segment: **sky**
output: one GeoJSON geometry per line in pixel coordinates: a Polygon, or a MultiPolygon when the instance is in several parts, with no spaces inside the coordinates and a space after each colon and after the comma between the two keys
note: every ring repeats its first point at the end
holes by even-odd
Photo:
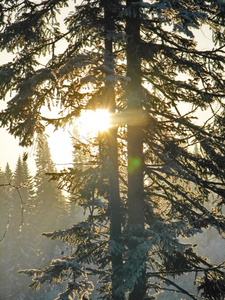
{"type": "MultiPolygon", "coordinates": [[[[35,144],[28,148],[19,146],[19,139],[9,134],[6,128],[0,128],[0,168],[3,172],[7,163],[9,163],[11,170],[14,171],[19,156],[22,157],[25,152],[28,154],[28,158],[27,162],[30,169],[31,174],[34,174],[36,170],[35,162],[35,158],[36,146],[35,144]]],[[[58,164],[58,169],[61,169],[68,164],[72,162],[72,146],[71,133],[68,128],[64,130],[62,129],[55,131],[54,130],[53,126],[49,126],[45,132],[48,136],[48,140],[51,152],[52,159],[57,166],[58,164]]],[[[7,107],[7,100],[0,100],[0,111],[7,107]]],[[[0,64],[4,63],[3,62],[2,56],[0,56],[0,64]]],[[[48,115],[50,117],[52,116],[48,115]]]]}
{"type": "MultiPolygon", "coordinates": [[[[17,161],[19,156],[23,156],[24,152],[28,153],[28,164],[31,174],[34,174],[36,170],[35,167],[35,152],[36,146],[34,145],[28,148],[23,147],[19,146],[19,138],[16,139],[11,135],[4,128],[0,128],[0,169],[4,171],[7,163],[8,162],[12,171],[14,171],[17,161]]],[[[68,164],[72,162],[72,144],[70,134],[67,129],[66,131],[60,129],[55,133],[52,127],[45,131],[49,137],[49,144],[51,151],[52,158],[55,164],[58,165],[58,169],[61,169],[68,164]]],[[[3,105],[0,100],[0,111],[3,105]]]]}

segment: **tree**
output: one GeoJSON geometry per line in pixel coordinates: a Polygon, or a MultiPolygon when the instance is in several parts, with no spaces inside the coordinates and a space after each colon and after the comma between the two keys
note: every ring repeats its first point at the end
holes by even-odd
{"type": "Polygon", "coordinates": [[[43,136],[39,141],[36,152],[36,164],[37,170],[35,178],[36,188],[35,207],[34,212],[37,218],[37,224],[39,224],[39,228],[40,234],[44,232],[54,230],[65,227],[71,225],[71,222],[74,222],[74,218],[78,216],[79,212],[76,208],[73,211],[71,207],[73,205],[67,201],[66,197],[58,187],[56,182],[51,180],[50,176],[47,174],[56,172],[56,168],[52,160],[50,150],[47,139],[43,136]],[[74,216],[72,215],[72,211],[74,212],[74,216]]]}
{"type": "Polygon", "coordinates": [[[12,172],[10,168],[9,163],[7,163],[5,169],[5,175],[6,183],[10,183],[12,180],[12,172]]]}
{"type": "Polygon", "coordinates": [[[7,164],[4,173],[0,168],[0,193],[1,211],[0,226],[1,230],[0,237],[0,242],[2,242],[5,237],[6,234],[8,229],[10,217],[11,217],[10,212],[11,196],[12,192],[10,186],[8,185],[11,181],[12,175],[12,173],[10,169],[9,164],[7,164]]]}
{"type": "Polygon", "coordinates": [[[36,189],[35,207],[36,205],[35,213],[40,219],[37,223],[42,225],[39,225],[40,234],[46,231],[51,230],[56,230],[61,222],[61,216],[65,215],[66,208],[65,207],[65,200],[59,189],[58,191],[57,185],[54,181],[50,181],[50,179],[47,173],[56,172],[54,164],[51,158],[51,155],[47,139],[43,138],[42,141],[40,137],[40,141],[37,147],[36,156],[36,163],[37,171],[35,179],[36,183],[36,189]],[[59,217],[55,218],[56,214],[59,217]]]}
{"type": "Polygon", "coordinates": [[[15,230],[19,223],[20,225],[19,224],[20,231],[24,223],[24,212],[28,213],[30,205],[32,205],[32,201],[34,196],[34,189],[33,182],[31,182],[31,178],[29,173],[28,166],[26,161],[21,159],[19,155],[17,162],[16,168],[12,179],[12,196],[13,200],[12,209],[12,214],[14,214],[14,222],[15,230]]]}
{"type": "Polygon", "coordinates": [[[24,199],[21,201],[27,202],[28,200],[28,190],[27,188],[28,184],[27,182],[29,178],[26,162],[22,161],[20,156],[17,161],[16,169],[13,178],[13,185],[15,186],[16,190],[15,189],[15,194],[18,194],[18,190],[19,192],[19,196],[20,194],[22,198],[20,199],[24,199]]]}
{"type": "MultiPolygon", "coordinates": [[[[24,291],[24,286],[30,285],[30,280],[26,278],[22,279],[18,272],[19,269],[24,268],[31,268],[37,252],[34,241],[34,237],[29,229],[30,223],[30,204],[32,203],[33,191],[33,186],[30,180],[28,166],[19,156],[17,163],[15,172],[13,174],[7,162],[2,182],[6,193],[4,198],[1,198],[1,220],[4,220],[5,224],[5,233],[0,245],[1,251],[1,258],[0,263],[2,272],[1,283],[0,297],[4,297],[18,299],[27,299],[27,291],[24,291]]],[[[33,299],[31,292],[28,299],[33,299]]]]}
{"type": "Polygon", "coordinates": [[[175,282],[178,275],[197,273],[199,290],[203,298],[224,299],[224,265],[213,266],[206,258],[199,255],[192,244],[185,243],[182,238],[189,238],[213,225],[221,234],[224,229],[224,217],[221,210],[224,203],[224,172],[223,168],[224,138],[224,91],[224,63],[223,38],[225,4],[220,1],[146,1],[85,1],[65,18],[65,27],[60,26],[58,10],[70,4],[70,1],[52,0],[36,4],[30,1],[2,4],[2,29],[0,37],[2,50],[18,51],[14,60],[0,68],[2,98],[15,86],[18,92],[8,103],[8,108],[0,114],[1,125],[9,127],[9,132],[20,138],[21,145],[31,145],[35,133],[42,134],[46,125],[63,126],[74,120],[83,109],[109,108],[116,127],[111,132],[113,139],[103,133],[85,145],[91,154],[88,168],[75,168],[52,174],[52,179],[58,179],[60,187],[65,188],[74,195],[75,201],[89,211],[86,221],[73,225],[70,229],[60,230],[46,235],[53,238],[61,238],[71,246],[76,245],[69,256],[53,261],[50,266],[42,270],[31,270],[25,272],[33,276],[37,287],[43,282],[54,279],[60,281],[62,273],[67,274],[68,286],[66,291],[60,294],[59,299],[66,299],[70,296],[88,297],[93,287],[86,274],[98,274],[100,282],[99,292],[106,298],[121,299],[128,294],[130,299],[155,298],[161,290],[176,291],[196,300],[196,295],[175,282]],[[199,49],[194,38],[194,29],[199,29],[207,25],[212,32],[213,48],[206,50],[199,49]],[[50,108],[53,102],[61,108],[61,117],[53,119],[42,116],[41,108],[47,104],[50,108]],[[212,193],[217,201],[210,207],[206,205],[212,193]],[[199,117],[200,111],[210,115],[203,123],[199,117]],[[115,206],[120,206],[122,219],[115,212],[115,206]],[[199,154],[192,149],[195,144],[201,149],[199,154]],[[47,54],[47,62],[43,68],[43,56],[47,54]],[[65,48],[58,47],[63,40],[65,48]],[[91,269],[90,262],[97,266],[91,269]]]}
{"type": "Polygon", "coordinates": [[[7,162],[4,173],[0,169],[0,181],[1,186],[0,190],[1,196],[0,195],[1,201],[1,223],[1,228],[4,228],[5,233],[4,231],[3,237],[6,234],[11,216],[11,209],[13,204],[12,197],[12,185],[11,187],[13,176],[12,172],[8,163],[7,162]]]}
{"type": "MultiPolygon", "coordinates": [[[[143,144],[143,133],[142,124],[136,124],[134,122],[127,125],[127,139],[128,169],[128,219],[130,230],[129,247],[131,251],[129,265],[135,264],[139,269],[137,279],[134,283],[134,288],[129,298],[130,300],[139,299],[144,299],[146,291],[145,272],[145,260],[140,261],[140,259],[136,253],[138,253],[139,239],[142,238],[145,224],[144,211],[144,181],[143,177],[144,171],[143,144]]],[[[135,118],[143,118],[142,113],[141,84],[142,79],[141,72],[141,57],[139,51],[141,37],[140,32],[141,21],[140,18],[139,5],[134,2],[129,0],[125,2],[128,12],[126,19],[126,30],[127,42],[126,46],[127,64],[127,75],[130,79],[130,80],[127,86],[127,108],[131,115],[135,116],[135,118]]],[[[140,5],[142,1],[138,1],[140,5]]]]}
{"type": "MultiPolygon", "coordinates": [[[[106,157],[101,157],[103,166],[108,162],[106,173],[106,179],[108,179],[108,191],[110,230],[110,242],[118,248],[121,248],[122,234],[121,236],[122,224],[122,213],[121,211],[122,205],[120,197],[119,178],[118,146],[117,137],[117,127],[109,128],[109,131],[106,137],[106,157]]],[[[105,75],[105,88],[103,91],[103,103],[102,108],[106,108],[111,114],[115,114],[116,110],[115,91],[115,84],[114,79],[115,75],[115,71],[113,47],[113,36],[115,33],[115,22],[120,8],[119,1],[101,1],[104,8],[104,44],[105,48],[104,57],[104,64],[107,71],[105,75]]],[[[116,300],[124,299],[124,294],[120,292],[120,295],[117,291],[120,285],[118,280],[122,271],[123,260],[121,251],[112,252],[111,254],[112,272],[111,278],[112,284],[112,298],[116,300]]]]}
{"type": "Polygon", "coordinates": [[[1,194],[1,219],[1,242],[0,246],[2,255],[0,262],[2,272],[1,283],[0,297],[4,297],[16,299],[37,299],[35,298],[47,299],[54,297],[61,291],[60,287],[56,286],[54,291],[44,288],[37,292],[26,289],[31,282],[26,276],[22,276],[17,273],[21,269],[31,268],[35,266],[44,267],[65,250],[62,244],[58,241],[53,242],[42,236],[43,231],[59,229],[72,224],[73,220],[81,218],[77,214],[71,215],[71,209],[68,208],[61,193],[58,191],[57,186],[54,182],[49,182],[49,178],[45,173],[55,170],[51,157],[48,145],[47,140],[43,139],[43,143],[37,148],[36,162],[37,166],[37,173],[32,180],[29,176],[28,165],[19,158],[17,164],[14,179],[7,163],[5,171],[2,175],[1,182],[2,186],[0,190],[1,194]],[[32,192],[32,197],[27,197],[30,195],[29,190],[34,191],[33,185],[35,185],[35,196],[32,192]],[[63,220],[60,216],[64,216],[63,220]]]}

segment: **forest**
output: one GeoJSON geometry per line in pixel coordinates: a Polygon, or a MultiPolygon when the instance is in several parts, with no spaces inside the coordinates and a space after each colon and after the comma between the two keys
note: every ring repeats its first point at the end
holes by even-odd
{"type": "MultiPolygon", "coordinates": [[[[0,126],[19,139],[20,146],[27,147],[34,145],[37,149],[36,159],[37,175],[30,177],[25,155],[18,160],[15,172],[11,171],[8,165],[1,172],[1,215],[1,254],[1,263],[6,274],[8,268],[17,288],[11,288],[5,273],[1,274],[0,288],[9,294],[8,299],[34,299],[41,298],[62,300],[77,299],[135,300],[158,299],[202,299],[223,300],[225,295],[224,231],[225,175],[225,92],[225,2],[221,0],[85,0],[81,1],[63,0],[16,0],[0,2],[0,52],[11,54],[11,58],[0,66],[0,101],[7,101],[7,107],[0,112],[0,126]],[[51,125],[56,131],[60,128],[73,128],[73,161],[71,166],[58,171],[54,166],[48,146],[46,130],[51,125]],[[108,112],[110,121],[108,128],[99,128],[95,134],[85,136],[74,125],[84,112],[108,112]],[[20,278],[29,278],[31,289],[22,291],[20,296],[20,282],[20,278]],[[208,32],[210,43],[204,45],[197,32],[208,32]]],[[[97,123],[86,116],[86,123],[91,122],[93,129],[97,123]]]]}
{"type": "Polygon", "coordinates": [[[23,158],[19,157],[14,172],[11,171],[8,162],[4,171],[0,170],[0,201],[1,205],[0,216],[0,266],[1,270],[0,281],[0,299],[52,299],[56,297],[60,290],[59,286],[56,290],[44,288],[39,291],[33,291],[28,287],[32,282],[28,277],[18,274],[19,270],[35,267],[33,266],[43,267],[50,263],[52,259],[59,257],[63,252],[70,251],[61,242],[48,240],[42,233],[70,226],[74,223],[84,218],[83,213],[77,206],[73,204],[72,195],[64,195],[58,188],[56,182],[50,182],[46,172],[51,172],[56,170],[51,155],[47,140],[45,139],[37,149],[35,158],[36,166],[36,174],[32,176],[29,171],[29,166],[23,158]]]}

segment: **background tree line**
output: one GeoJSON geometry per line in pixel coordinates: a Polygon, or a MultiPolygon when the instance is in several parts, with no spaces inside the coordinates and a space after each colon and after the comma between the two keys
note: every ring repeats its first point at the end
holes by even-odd
{"type": "Polygon", "coordinates": [[[36,175],[30,176],[29,167],[26,160],[19,157],[14,173],[11,170],[7,162],[5,170],[0,172],[0,203],[1,207],[0,214],[0,235],[1,239],[0,246],[0,264],[1,268],[0,283],[0,299],[47,299],[55,297],[61,289],[58,286],[55,291],[43,287],[39,292],[35,292],[27,288],[32,281],[25,276],[18,273],[19,270],[24,269],[31,268],[35,266],[43,267],[49,264],[53,258],[59,257],[62,253],[67,251],[60,241],[53,242],[42,236],[42,233],[72,225],[74,221],[82,218],[82,214],[67,196],[63,195],[61,191],[57,188],[57,184],[49,179],[45,172],[53,172],[55,167],[51,159],[50,151],[47,140],[45,138],[37,149],[35,161],[36,161],[36,175]]]}

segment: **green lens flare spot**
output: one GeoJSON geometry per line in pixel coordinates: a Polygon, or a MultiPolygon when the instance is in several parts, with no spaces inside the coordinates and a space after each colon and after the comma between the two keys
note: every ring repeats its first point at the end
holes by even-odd
{"type": "Polygon", "coordinates": [[[139,158],[134,158],[132,164],[135,168],[139,167],[141,164],[141,162],[139,158]]]}
{"type": "Polygon", "coordinates": [[[129,163],[128,171],[132,172],[138,169],[141,165],[141,159],[138,157],[133,157],[135,158],[130,158],[129,163]]]}

